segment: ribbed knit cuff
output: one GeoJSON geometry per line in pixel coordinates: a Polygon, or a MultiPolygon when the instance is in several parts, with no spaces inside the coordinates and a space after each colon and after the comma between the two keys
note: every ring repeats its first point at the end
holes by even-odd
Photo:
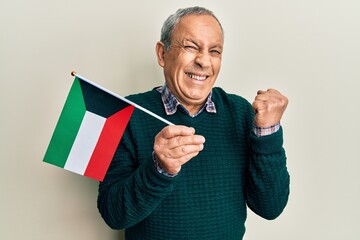
{"type": "Polygon", "coordinates": [[[159,173],[154,164],[152,160],[146,162],[146,170],[148,177],[148,181],[150,181],[152,185],[158,187],[162,187],[166,188],[168,187],[172,187],[173,182],[174,183],[178,176],[170,177],[168,177],[161,173],[159,173]]]}
{"type": "Polygon", "coordinates": [[[275,154],[281,152],[283,148],[282,149],[283,143],[283,134],[282,127],[280,127],[280,129],[276,132],[270,135],[258,137],[253,133],[250,134],[250,142],[251,148],[255,153],[260,154],[275,154]]]}

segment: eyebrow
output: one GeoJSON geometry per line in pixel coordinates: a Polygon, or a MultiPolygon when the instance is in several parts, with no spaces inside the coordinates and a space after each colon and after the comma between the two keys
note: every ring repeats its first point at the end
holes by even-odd
{"type": "Polygon", "coordinates": [[[199,44],[194,40],[189,38],[185,38],[183,41],[183,42],[188,41],[199,47],[199,44]]]}
{"type": "MultiPolygon", "coordinates": [[[[198,43],[194,40],[190,38],[185,38],[183,41],[183,42],[188,41],[192,43],[198,47],[200,47],[198,43]]],[[[218,48],[223,49],[223,48],[220,44],[216,43],[214,46],[210,47],[210,49],[213,48],[218,48]]]]}

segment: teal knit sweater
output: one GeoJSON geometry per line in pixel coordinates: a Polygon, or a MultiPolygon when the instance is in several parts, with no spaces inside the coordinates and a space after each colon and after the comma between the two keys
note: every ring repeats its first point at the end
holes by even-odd
{"type": "Polygon", "coordinates": [[[247,206],[257,214],[267,219],[274,219],[281,213],[287,203],[289,192],[289,177],[286,165],[286,158],[282,143],[282,128],[277,133],[263,137],[256,137],[252,131],[254,114],[251,105],[244,99],[238,96],[225,93],[221,88],[213,88],[213,100],[216,105],[217,113],[209,113],[205,111],[193,119],[180,110],[170,116],[165,115],[160,93],[155,90],[140,94],[129,96],[129,99],[176,124],[194,127],[197,134],[203,135],[206,140],[203,151],[183,166],[179,174],[173,178],[165,176],[157,171],[152,159],[154,138],[159,131],[167,125],[139,110],[135,110],[104,180],[99,186],[98,208],[105,222],[113,229],[125,229],[126,240],[165,240],[174,239],[241,240],[244,234],[247,206]]]}

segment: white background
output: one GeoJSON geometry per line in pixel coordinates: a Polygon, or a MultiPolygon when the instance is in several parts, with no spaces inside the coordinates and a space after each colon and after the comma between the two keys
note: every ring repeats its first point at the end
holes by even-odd
{"type": "Polygon", "coordinates": [[[355,240],[360,239],[360,189],[359,158],[360,110],[358,93],[360,88],[360,2],[356,0],[315,0],[287,1],[283,0],[185,1],[154,0],[150,1],[120,1],[68,0],[56,1],[34,0],[0,0],[0,109],[1,113],[0,136],[1,165],[0,184],[0,239],[73,240],[122,239],[123,232],[110,230],[102,220],[96,208],[97,182],[42,162],[45,152],[73,79],[69,74],[72,70],[121,95],[142,92],[163,84],[162,72],[156,61],[154,49],[163,21],[180,7],[199,5],[212,9],[222,23],[225,30],[225,48],[221,73],[216,84],[229,92],[239,94],[252,101],[258,89],[277,88],[289,97],[290,102],[283,120],[285,144],[288,157],[288,166],[291,176],[291,193],[288,206],[280,217],[273,221],[264,220],[249,211],[245,240],[275,239],[280,240],[327,239],[355,240]]]}

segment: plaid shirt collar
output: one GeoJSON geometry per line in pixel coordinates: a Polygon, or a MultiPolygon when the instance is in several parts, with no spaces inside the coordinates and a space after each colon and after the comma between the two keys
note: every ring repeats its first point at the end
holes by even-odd
{"type": "Polygon", "coordinates": [[[156,90],[161,93],[162,101],[167,115],[171,115],[175,114],[178,108],[178,106],[180,106],[182,110],[192,117],[195,117],[205,110],[209,113],[216,113],[216,109],[215,104],[212,100],[212,93],[211,91],[209,95],[206,102],[203,107],[199,110],[199,112],[192,116],[189,113],[181,104],[170,90],[166,85],[157,88],[156,90]]]}

